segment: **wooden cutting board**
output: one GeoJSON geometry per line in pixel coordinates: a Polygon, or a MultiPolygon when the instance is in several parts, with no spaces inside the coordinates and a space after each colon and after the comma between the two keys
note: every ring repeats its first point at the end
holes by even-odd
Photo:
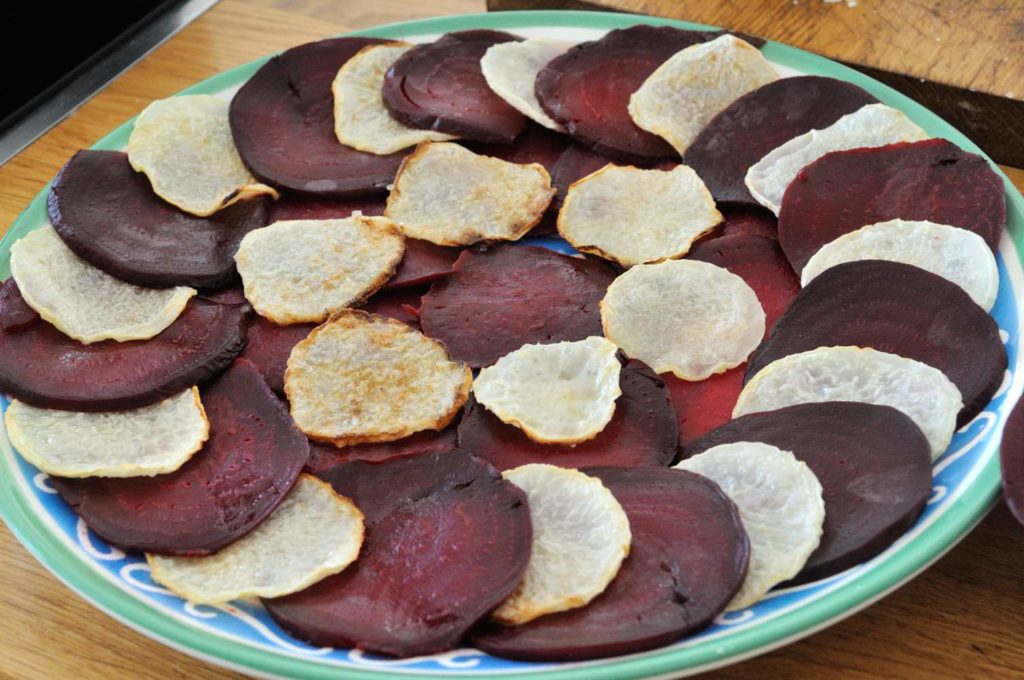
{"type": "Polygon", "coordinates": [[[886,83],[919,101],[968,135],[997,162],[1024,167],[1024,0],[766,0],[487,0],[489,10],[538,9],[584,9],[634,12],[710,24],[793,45],[838,60],[886,83]]]}

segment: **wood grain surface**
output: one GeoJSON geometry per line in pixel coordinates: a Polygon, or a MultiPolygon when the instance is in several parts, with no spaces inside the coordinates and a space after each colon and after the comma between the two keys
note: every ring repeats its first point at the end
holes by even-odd
{"type": "MultiPolygon", "coordinates": [[[[790,678],[1024,678],[1024,533],[1000,503],[969,537],[925,573],[880,602],[834,626],[780,650],[712,673],[708,677],[749,679],[790,678]]],[[[89,145],[156,98],[163,97],[208,76],[274,50],[346,30],[428,15],[481,11],[484,0],[388,0],[332,2],[328,0],[225,0],[159,49],[0,170],[0,228],[5,229],[75,150],[89,145]]],[[[121,625],[76,596],[40,566],[4,526],[0,525],[0,679],[188,678],[198,680],[240,677],[168,649],[121,625]]],[[[1016,185],[1024,190],[1024,171],[1006,168],[1016,185]]]]}

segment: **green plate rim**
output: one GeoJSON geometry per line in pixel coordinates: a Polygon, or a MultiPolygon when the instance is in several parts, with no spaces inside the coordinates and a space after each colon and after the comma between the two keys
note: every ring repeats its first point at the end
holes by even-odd
{"type": "MultiPolygon", "coordinates": [[[[761,625],[694,647],[667,650],[639,658],[614,658],[586,667],[499,673],[500,677],[523,677],[572,680],[583,678],[609,680],[705,670],[749,658],[809,635],[852,614],[887,594],[926,568],[962,539],[986,514],[998,497],[1000,478],[998,455],[990,455],[968,489],[938,520],[895,555],[826,596],[761,625]]],[[[4,456],[0,478],[0,517],[29,551],[64,584],[109,615],[136,630],[178,650],[222,666],[266,676],[305,678],[408,678],[424,674],[320,665],[313,661],[281,655],[206,634],[169,617],[125,593],[88,566],[85,562],[51,533],[21,495],[4,456]]],[[[437,33],[483,27],[504,30],[534,27],[567,27],[605,30],[641,23],[691,29],[715,28],[702,24],[623,13],[567,11],[519,11],[439,17],[384,25],[345,34],[397,38],[415,34],[437,33]]],[[[928,132],[945,138],[970,151],[984,155],[966,136],[913,100],[866,75],[821,56],[769,41],[762,51],[774,63],[852,82],[905,113],[928,132]]],[[[21,213],[0,243],[0,277],[9,275],[9,245],[31,227],[34,215],[44,215],[49,182],[21,213]]],[[[269,55],[211,77],[177,94],[212,93],[240,85],[268,59],[269,55]]],[[[1005,175],[994,163],[1006,186],[1012,222],[1019,224],[1024,216],[1024,199],[1005,175]]],[[[109,149],[126,145],[133,118],[99,140],[92,148],[109,149]]],[[[1019,253],[1023,247],[1017,227],[1009,233],[1019,253]]],[[[4,435],[3,449],[10,449],[4,435]]]]}

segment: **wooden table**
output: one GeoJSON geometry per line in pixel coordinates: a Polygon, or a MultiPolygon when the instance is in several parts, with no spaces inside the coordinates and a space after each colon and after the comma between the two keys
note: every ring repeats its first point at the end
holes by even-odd
{"type": "MultiPolygon", "coordinates": [[[[908,585],[868,609],[801,642],[712,674],[721,678],[857,678],[894,677],[909,678],[1022,677],[1024,669],[1024,534],[1001,503],[961,545],[908,585]]],[[[482,11],[484,0],[431,0],[428,7],[413,0],[343,0],[226,0],[176,36],[0,170],[0,225],[5,229],[75,150],[85,147],[148,104],[212,74],[270,52],[341,31],[420,16],[482,11]]],[[[168,649],[115,622],[74,595],[44,570],[0,523],[0,678],[168,678],[211,679],[237,676],[168,649]]],[[[1006,168],[1019,188],[1024,189],[1024,171],[1006,168]]]]}

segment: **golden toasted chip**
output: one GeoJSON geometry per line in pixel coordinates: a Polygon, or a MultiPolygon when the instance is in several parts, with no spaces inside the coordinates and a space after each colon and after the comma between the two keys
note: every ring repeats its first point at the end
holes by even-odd
{"type": "Polygon", "coordinates": [[[830,152],[866,147],[877,147],[899,142],[911,142],[926,139],[928,135],[901,112],[882,104],[869,104],[854,112],[844,116],[830,126],[819,130],[812,130],[790,140],[773,150],[748,169],[744,182],[754,198],[777,215],[786,189],[801,169],[830,152]]]}
{"type": "Polygon", "coordinates": [[[723,220],[707,187],[692,169],[682,164],[667,171],[608,165],[571,185],[558,216],[558,229],[561,235],[576,248],[628,266],[679,257],[686,254],[694,241],[711,230],[723,220]]]}
{"type": "Polygon", "coordinates": [[[201,216],[208,216],[233,203],[262,195],[278,196],[277,190],[258,182],[243,164],[234,144],[228,118],[229,103],[220,98],[208,95],[185,95],[152,102],[136,119],[127,148],[128,158],[133,168],[148,177],[155,193],[166,201],[186,212],[201,216]]]}
{"type": "Polygon", "coordinates": [[[423,143],[403,161],[387,201],[386,215],[398,224],[406,236],[448,246],[465,245],[487,240],[516,241],[541,219],[554,194],[547,171],[539,163],[521,165],[474,153],[455,143],[423,143]]]}
{"type": "Polygon", "coordinates": [[[364,537],[363,515],[350,499],[336,494],[330,485],[309,474],[302,474],[279,506],[252,532],[213,555],[198,557],[181,557],[146,554],[153,580],[193,603],[215,604],[245,597],[277,597],[296,592],[343,570],[358,557],[364,537]]]}
{"type": "Polygon", "coordinates": [[[285,375],[285,389],[296,425],[311,438],[344,446],[358,443],[393,441],[422,430],[440,430],[448,424],[467,400],[473,376],[467,365],[450,360],[443,344],[424,335],[399,321],[355,310],[343,310],[314,330],[292,349],[285,375]]]}
{"type": "Polygon", "coordinates": [[[620,504],[600,480],[577,471],[544,464],[529,464],[504,472],[502,476],[526,492],[533,529],[532,550],[524,577],[516,591],[492,613],[492,618],[506,625],[522,624],[544,615],[581,607],[602,593],[615,576],[630,550],[631,536],[629,521],[620,504]]]}
{"type": "Polygon", "coordinates": [[[635,266],[614,280],[600,305],[604,334],[630,357],[646,362],[656,373],[671,372],[682,380],[698,381],[741,364],[759,343],[765,331],[765,314],[753,290],[739,277],[720,267],[704,262],[688,260],[672,260],[656,264],[635,266]]]}
{"type": "Polygon", "coordinates": [[[933,459],[939,456],[950,443],[955,427],[957,415],[963,406],[960,391],[941,371],[924,363],[869,348],[849,347],[821,347],[814,350],[790,355],[774,361],[760,371],[745,385],[734,408],[733,417],[750,413],[775,410],[795,404],[834,401],[853,401],[889,406],[902,411],[918,425],[931,445],[933,459]]]}
{"type": "Polygon", "coordinates": [[[392,118],[383,101],[382,88],[387,69],[414,45],[404,42],[368,45],[346,62],[339,71],[333,83],[335,134],[340,143],[365,152],[383,155],[393,153],[424,141],[445,141],[457,138],[453,135],[407,127],[392,118]]]}
{"type": "Polygon", "coordinates": [[[616,358],[617,346],[602,337],[589,337],[581,341],[550,344],[528,344],[502,357],[493,366],[482,369],[472,385],[476,400],[503,421],[519,428],[534,441],[545,443],[574,444],[591,439],[602,431],[614,414],[616,399],[622,394],[619,385],[620,364],[616,358]]]}
{"type": "Polygon", "coordinates": [[[740,442],[715,446],[674,466],[702,475],[714,481],[736,505],[743,525],[750,540],[750,554],[748,570],[743,585],[727,607],[729,611],[743,609],[759,601],[773,586],[797,576],[819,543],[823,530],[825,511],[821,485],[815,475],[805,463],[798,461],[792,453],[764,443],[740,442]]]}
{"type": "Polygon", "coordinates": [[[78,257],[64,243],[51,226],[47,224],[21,238],[12,246],[10,263],[12,274],[25,301],[45,320],[70,337],[86,344],[109,339],[124,341],[150,338],[160,333],[177,319],[196,290],[188,287],[153,289],[129,284],[106,273],[78,257]]]}
{"type": "Polygon", "coordinates": [[[949,280],[964,289],[977,304],[987,311],[994,305],[998,293],[999,277],[995,257],[981,236],[962,228],[926,221],[909,221],[895,219],[866,226],[841,236],[819,249],[809,260],[802,271],[801,281],[804,286],[825,270],[842,263],[863,260],[885,260],[911,264],[949,280]]]}
{"type": "Polygon", "coordinates": [[[665,139],[682,155],[710,120],[741,96],[777,79],[778,75],[758,49],[741,39],[729,34],[724,34],[710,42],[697,44],[679,51],[653,72],[630,98],[628,109],[630,116],[639,127],[665,139]]]}
{"type": "Polygon", "coordinates": [[[209,425],[196,387],[152,405],[126,411],[106,412],[78,412],[37,408],[14,399],[5,413],[5,424],[12,444],[26,460],[48,474],[64,477],[128,477],[157,475],[175,471],[201,449],[209,434],[209,425]]]}
{"type": "Polygon", "coordinates": [[[324,321],[334,312],[360,302],[384,285],[394,272],[404,253],[404,238],[395,225],[385,218],[357,216],[342,219],[281,221],[249,232],[243,239],[235,256],[236,265],[243,282],[245,296],[259,314],[279,324],[324,321]]]}
{"type": "Polygon", "coordinates": [[[564,133],[565,129],[544,112],[536,96],[534,87],[537,75],[548,63],[571,47],[571,42],[542,37],[535,37],[520,41],[501,42],[491,46],[480,60],[481,69],[488,86],[511,106],[532,120],[552,130],[564,133]]]}

